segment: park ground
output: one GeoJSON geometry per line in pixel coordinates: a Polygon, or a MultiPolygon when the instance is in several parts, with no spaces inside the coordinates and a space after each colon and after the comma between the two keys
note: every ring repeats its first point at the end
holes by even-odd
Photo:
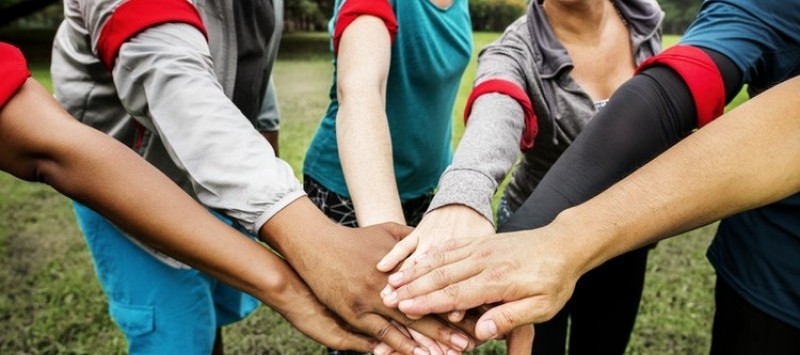
{"type": "MultiPolygon", "coordinates": [[[[68,200],[44,185],[23,182],[0,172],[0,315],[0,354],[108,354],[125,353],[125,339],[107,315],[107,304],[94,274],[92,262],[75,222],[68,200]]],[[[627,354],[708,354],[713,308],[714,272],[704,255],[715,229],[714,224],[658,244],[650,253],[645,289],[636,325],[628,349],[627,354]]],[[[292,33],[287,35],[274,73],[278,89],[282,120],[280,141],[282,158],[289,162],[299,176],[305,151],[327,104],[331,67],[325,34],[292,33]]],[[[296,331],[276,313],[262,306],[253,316],[224,330],[225,349],[228,354],[324,354],[323,348],[296,331]]],[[[475,74],[475,63],[473,59],[462,82],[454,115],[454,148],[463,131],[460,116],[475,74]]],[[[35,53],[31,65],[35,78],[50,87],[46,49],[31,48],[35,53]]],[[[473,354],[504,354],[503,343],[493,342],[482,346],[473,354]]],[[[499,33],[475,33],[476,52],[497,37],[499,33]]],[[[677,36],[665,36],[665,46],[675,43],[677,36]]],[[[741,95],[732,105],[738,104],[745,98],[741,95]]]]}

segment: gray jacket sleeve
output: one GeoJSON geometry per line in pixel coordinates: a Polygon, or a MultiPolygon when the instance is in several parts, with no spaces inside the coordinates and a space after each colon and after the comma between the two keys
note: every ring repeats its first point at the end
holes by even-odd
{"type": "Polygon", "coordinates": [[[190,25],[172,23],[150,28],[135,36],[122,46],[112,74],[120,98],[127,111],[149,130],[159,135],[169,155],[179,168],[186,171],[196,195],[205,206],[225,213],[255,234],[271,216],[304,193],[290,166],[274,156],[273,150],[226,96],[214,73],[208,46],[202,34],[190,25]]]}
{"type": "MultiPolygon", "coordinates": [[[[519,145],[524,127],[524,111],[518,102],[506,94],[493,93],[480,96],[474,103],[465,132],[456,150],[453,161],[440,179],[437,192],[428,211],[450,204],[463,204],[476,210],[493,223],[493,218],[491,206],[492,198],[499,185],[511,168],[519,152],[519,145]]],[[[500,79],[512,82],[527,92],[527,73],[533,66],[528,61],[531,55],[529,50],[530,40],[525,24],[522,20],[518,20],[508,28],[501,38],[481,51],[478,64],[476,84],[492,79],[500,79]]]]}

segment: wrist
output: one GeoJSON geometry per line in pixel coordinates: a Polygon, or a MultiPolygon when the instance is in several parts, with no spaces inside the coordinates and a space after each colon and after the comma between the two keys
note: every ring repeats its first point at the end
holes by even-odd
{"type": "Polygon", "coordinates": [[[438,221],[447,221],[458,224],[454,225],[485,223],[493,227],[492,221],[488,219],[481,213],[470,206],[462,204],[448,204],[429,211],[427,214],[438,221]]]}
{"type": "Polygon", "coordinates": [[[343,228],[330,221],[306,196],[295,200],[278,212],[259,229],[259,238],[277,251],[296,269],[307,248],[321,245],[334,232],[336,228],[343,228]]]}
{"type": "Polygon", "coordinates": [[[591,214],[585,214],[580,208],[571,208],[561,212],[552,223],[545,227],[551,231],[551,235],[557,238],[563,254],[573,265],[577,278],[619,254],[614,247],[618,228],[616,224],[603,219],[593,218],[591,214]]]}

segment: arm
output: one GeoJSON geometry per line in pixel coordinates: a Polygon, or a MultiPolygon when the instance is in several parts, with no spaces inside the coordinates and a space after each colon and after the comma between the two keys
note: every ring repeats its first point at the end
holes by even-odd
{"type": "Polygon", "coordinates": [[[483,315],[478,325],[477,334],[481,340],[501,334],[521,324],[545,321],[554,315],[569,298],[579,276],[614,256],[738,212],[770,203],[800,191],[800,137],[800,102],[794,99],[800,89],[800,78],[794,78],[767,91],[730,112],[686,139],[611,188],[585,203],[560,213],[553,223],[543,228],[504,234],[500,237],[465,243],[455,242],[429,258],[426,266],[390,278],[396,286],[408,284],[399,290],[402,311],[413,314],[463,309],[487,302],[507,301],[483,315]],[[420,275],[427,276],[407,284],[420,275]],[[517,285],[509,292],[508,284],[517,285]],[[436,291],[446,286],[448,292],[436,291]]]}
{"type": "Polygon", "coordinates": [[[366,226],[386,222],[405,223],[394,173],[391,141],[385,107],[386,84],[391,57],[391,41],[389,31],[381,19],[367,15],[362,15],[352,22],[343,33],[339,41],[337,61],[337,93],[339,108],[336,119],[336,134],[343,171],[359,225],[366,226]]]}
{"type": "Polygon", "coordinates": [[[338,320],[321,305],[305,284],[285,262],[268,250],[216,219],[167,178],[125,146],[103,134],[79,123],[62,110],[47,91],[32,79],[28,80],[5,106],[0,108],[0,168],[22,179],[47,183],[63,194],[100,211],[114,223],[149,245],[256,297],[279,312],[304,334],[330,347],[369,350],[375,345],[369,338],[348,331],[338,325],[338,320]]]}
{"type": "MultiPolygon", "coordinates": [[[[524,54],[532,52],[528,47],[531,42],[524,20],[517,20],[497,42],[485,48],[479,55],[476,84],[466,106],[472,109],[465,113],[466,129],[454,155],[453,161],[440,179],[438,189],[428,212],[414,232],[400,242],[379,263],[378,270],[389,271],[409,255],[413,258],[447,239],[485,235],[493,232],[492,197],[512,166],[518,154],[523,131],[536,125],[535,118],[527,115],[532,112],[529,96],[525,90],[536,66],[531,56],[524,54]],[[520,100],[513,97],[512,91],[520,100]]],[[[533,139],[534,135],[529,135],[527,139],[533,139]]]]}
{"type": "MultiPolygon", "coordinates": [[[[394,327],[384,328],[395,315],[382,305],[376,286],[371,293],[354,292],[332,295],[331,282],[350,272],[351,265],[336,257],[324,258],[325,249],[319,247],[329,241],[323,230],[334,224],[305,198],[288,164],[274,157],[266,142],[225,96],[212,71],[206,41],[196,29],[187,25],[171,23],[150,28],[132,38],[122,46],[113,73],[118,92],[127,110],[147,127],[158,133],[171,157],[178,165],[186,170],[198,197],[204,205],[221,210],[250,229],[262,239],[275,246],[273,237],[289,238],[297,242],[281,250],[285,256],[302,249],[310,257],[328,268],[311,268],[295,259],[286,259],[312,288],[319,299],[359,331],[385,341],[394,349],[405,349],[407,354],[415,346],[412,340],[393,335],[400,333],[394,327]],[[294,228],[274,230],[266,224],[282,226],[289,225],[294,228]],[[297,210],[305,211],[299,214],[286,212],[297,210]],[[300,227],[314,225],[321,229],[300,227]],[[191,129],[187,128],[187,121],[192,123],[191,129]],[[353,310],[352,305],[364,306],[353,310]],[[365,313],[372,317],[362,318],[365,313]]],[[[422,325],[433,325],[420,331],[445,342],[454,331],[430,318],[422,325]]],[[[380,274],[375,272],[352,280],[347,290],[369,288],[380,274]]],[[[367,246],[348,244],[350,254],[367,246]]]]}
{"type": "Polygon", "coordinates": [[[112,72],[119,97],[126,110],[150,131],[157,134],[174,164],[186,172],[197,198],[205,206],[221,211],[255,234],[266,221],[287,204],[304,194],[300,185],[287,163],[275,157],[270,146],[226,96],[213,70],[208,45],[201,32],[194,27],[184,24],[169,23],[146,29],[122,44],[112,72]]]}

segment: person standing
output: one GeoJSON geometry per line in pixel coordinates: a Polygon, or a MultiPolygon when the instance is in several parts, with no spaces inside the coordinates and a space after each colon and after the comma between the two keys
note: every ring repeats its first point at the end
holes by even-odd
{"type": "MultiPolygon", "coordinates": [[[[492,197],[522,150],[522,156],[500,201],[497,213],[498,224],[502,227],[531,194],[553,164],[576,138],[597,112],[602,111],[615,90],[633,75],[637,66],[661,50],[661,24],[663,13],[657,3],[651,0],[627,1],[588,0],[584,1],[547,0],[530,3],[527,14],[508,26],[502,37],[481,52],[476,80],[465,111],[466,131],[457,149],[453,163],[443,175],[429,211],[418,228],[385,258],[380,270],[389,271],[398,262],[410,254],[412,259],[443,240],[467,235],[481,237],[493,233],[492,197]]],[[[613,259],[581,278],[571,300],[552,320],[537,325],[533,354],[564,354],[568,344],[570,354],[600,353],[605,354],[624,354],[634,324],[643,288],[649,247],[643,247],[613,259]]]]}

